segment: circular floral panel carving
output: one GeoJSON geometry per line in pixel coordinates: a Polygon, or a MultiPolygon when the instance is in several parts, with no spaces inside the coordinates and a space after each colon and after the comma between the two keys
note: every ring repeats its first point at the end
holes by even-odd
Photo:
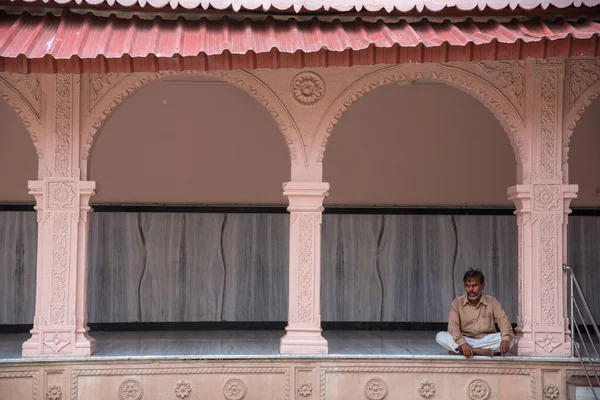
{"type": "Polygon", "coordinates": [[[294,99],[299,103],[303,105],[312,105],[319,101],[323,96],[325,92],[325,84],[322,78],[317,74],[310,72],[301,72],[292,79],[291,86],[291,92],[294,99]]]}
{"type": "Polygon", "coordinates": [[[488,400],[491,395],[491,388],[489,384],[485,381],[481,379],[473,379],[469,384],[467,389],[467,393],[468,399],[473,400],[488,400]]]}
{"type": "Polygon", "coordinates": [[[133,379],[128,379],[123,381],[119,387],[119,398],[122,400],[141,400],[143,393],[143,388],[141,382],[137,380],[133,379]]]}
{"type": "Polygon", "coordinates": [[[365,395],[367,399],[372,400],[380,400],[385,399],[388,393],[388,388],[386,383],[381,379],[377,378],[373,378],[368,381],[365,387],[365,395]]]}
{"type": "Polygon", "coordinates": [[[553,384],[549,384],[544,386],[543,390],[545,398],[550,400],[557,399],[559,394],[559,390],[557,386],[553,384]]]}
{"type": "Polygon", "coordinates": [[[418,390],[420,395],[423,397],[428,398],[432,397],[435,393],[435,388],[434,383],[428,380],[424,380],[420,382],[420,386],[418,390]]]}
{"type": "Polygon", "coordinates": [[[244,398],[246,394],[247,390],[246,386],[242,380],[237,378],[229,379],[225,384],[223,388],[223,393],[226,400],[240,400],[244,398]]]}
{"type": "Polygon", "coordinates": [[[48,387],[47,394],[47,399],[50,400],[61,400],[62,396],[62,388],[59,386],[55,385],[48,387]]]}
{"type": "Polygon", "coordinates": [[[174,389],[176,396],[180,398],[184,398],[189,396],[191,391],[192,391],[190,382],[183,380],[176,382],[174,389]]]}
{"type": "Polygon", "coordinates": [[[309,382],[301,382],[297,389],[300,396],[306,397],[311,395],[312,393],[312,384],[309,382]]]}

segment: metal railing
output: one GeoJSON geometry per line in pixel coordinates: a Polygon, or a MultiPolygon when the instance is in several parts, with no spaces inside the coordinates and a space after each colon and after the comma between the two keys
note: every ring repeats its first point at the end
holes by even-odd
{"type": "Polygon", "coordinates": [[[600,386],[600,379],[595,364],[600,362],[600,358],[595,342],[600,343],[600,332],[597,324],[593,317],[587,301],[575,276],[573,271],[567,264],[563,264],[563,269],[567,274],[569,305],[568,313],[571,331],[571,347],[573,356],[577,354],[590,388],[596,400],[599,400],[593,382],[595,378],[596,384],[600,386]],[[586,339],[581,332],[580,325],[584,328],[593,351],[590,355],[586,342],[586,339]],[[591,334],[589,329],[588,324],[592,326],[595,336],[591,334]],[[583,308],[584,313],[582,314],[581,308],[583,308]],[[576,293],[579,301],[576,300],[576,293]],[[584,314],[588,319],[584,318],[584,314]]]}

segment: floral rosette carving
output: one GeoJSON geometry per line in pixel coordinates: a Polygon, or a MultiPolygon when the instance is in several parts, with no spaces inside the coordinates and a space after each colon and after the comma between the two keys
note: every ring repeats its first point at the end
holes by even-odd
{"type": "Polygon", "coordinates": [[[242,380],[237,378],[229,379],[225,384],[223,388],[223,393],[226,400],[240,400],[244,398],[247,392],[246,386],[242,380]]]}
{"type": "Polygon", "coordinates": [[[469,384],[467,390],[467,395],[469,400],[488,400],[491,396],[491,388],[489,384],[485,380],[479,379],[473,379],[469,384]]]}
{"type": "Polygon", "coordinates": [[[141,400],[143,393],[143,388],[141,382],[135,379],[128,379],[123,381],[119,387],[118,393],[121,400],[141,400]]]}
{"type": "Polygon", "coordinates": [[[292,79],[291,86],[292,97],[299,103],[303,105],[311,105],[317,103],[323,96],[325,92],[325,84],[322,78],[317,74],[310,72],[301,72],[292,79]]]}
{"type": "Polygon", "coordinates": [[[368,400],[380,400],[385,399],[388,393],[388,388],[386,383],[382,379],[378,378],[374,378],[369,380],[365,386],[365,395],[368,400]]]}
{"type": "Polygon", "coordinates": [[[308,382],[301,382],[297,390],[300,396],[307,397],[311,395],[312,393],[312,384],[308,382]]]}
{"type": "Polygon", "coordinates": [[[60,400],[62,397],[62,390],[61,386],[53,385],[48,388],[46,395],[47,400],[60,400]]]}
{"type": "Polygon", "coordinates": [[[421,397],[428,398],[432,397],[435,393],[435,388],[434,383],[428,380],[424,380],[420,382],[420,386],[418,390],[419,393],[421,397]]]}
{"type": "Polygon", "coordinates": [[[544,396],[547,399],[551,399],[549,400],[557,399],[559,394],[559,390],[557,386],[553,384],[549,384],[544,386],[543,390],[544,396]]]}
{"type": "Polygon", "coordinates": [[[189,396],[191,391],[192,391],[191,384],[190,382],[183,380],[179,380],[175,385],[174,389],[176,396],[183,399],[184,398],[189,396]]]}

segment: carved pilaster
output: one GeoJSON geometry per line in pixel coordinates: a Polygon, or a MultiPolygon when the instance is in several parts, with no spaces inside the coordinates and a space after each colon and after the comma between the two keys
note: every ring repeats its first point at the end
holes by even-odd
{"type": "Polygon", "coordinates": [[[95,341],[87,335],[87,248],[89,200],[94,193],[95,182],[80,181],[78,165],[79,124],[77,104],[78,100],[76,81],[72,75],[59,74],[54,77],[55,95],[49,103],[55,120],[48,121],[47,143],[48,157],[43,158],[45,174],[42,180],[29,182],[30,193],[35,197],[38,216],[38,235],[36,305],[32,336],[23,346],[23,357],[82,355],[92,355],[95,348],[95,341]]]}
{"type": "Polygon", "coordinates": [[[533,91],[528,109],[532,110],[529,133],[531,138],[530,177],[521,177],[521,181],[529,183],[512,187],[508,189],[509,199],[515,202],[518,227],[519,253],[519,296],[518,305],[517,352],[521,355],[560,356],[570,355],[571,350],[569,333],[566,328],[564,277],[561,266],[566,260],[566,225],[570,201],[576,197],[577,185],[563,185],[562,144],[562,121],[564,65],[561,59],[535,63],[533,67],[533,91]]]}
{"type": "Polygon", "coordinates": [[[284,185],[284,195],[289,198],[290,224],[289,292],[289,318],[286,335],[281,340],[281,353],[327,353],[328,349],[326,340],[321,336],[320,317],[320,263],[322,207],[324,197],[328,194],[329,183],[320,182],[289,182],[284,185]]]}

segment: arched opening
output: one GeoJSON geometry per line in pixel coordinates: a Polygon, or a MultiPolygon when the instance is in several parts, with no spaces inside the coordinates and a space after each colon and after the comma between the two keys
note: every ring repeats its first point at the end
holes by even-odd
{"type": "Polygon", "coordinates": [[[33,197],[28,194],[27,181],[37,179],[38,159],[34,147],[28,132],[19,116],[4,101],[0,101],[0,166],[0,203],[3,207],[0,211],[0,324],[29,324],[33,320],[35,304],[35,290],[37,243],[37,235],[36,212],[24,210],[23,205],[35,203],[33,197]]]}
{"type": "Polygon", "coordinates": [[[568,162],[569,182],[578,185],[578,197],[571,202],[571,206],[574,210],[574,214],[569,217],[567,244],[569,265],[573,268],[585,294],[596,319],[600,319],[600,294],[597,288],[600,277],[600,249],[598,245],[598,240],[600,236],[600,218],[594,210],[600,209],[600,130],[600,100],[595,100],[589,105],[576,125],[571,138],[568,162]]]}
{"type": "Polygon", "coordinates": [[[259,102],[246,93],[230,84],[204,76],[186,76],[165,78],[148,84],[122,103],[101,129],[91,153],[90,178],[98,183],[98,194],[92,200],[103,211],[93,213],[90,227],[89,322],[284,321],[287,315],[288,217],[285,213],[274,213],[259,206],[283,206],[282,184],[290,177],[290,157],[283,137],[272,117],[259,102]],[[145,209],[123,207],[122,204],[145,206],[145,209]],[[169,210],[151,205],[172,206],[169,210]],[[220,209],[205,207],[219,205],[220,209]]]}
{"type": "Polygon", "coordinates": [[[330,137],[324,161],[324,180],[331,184],[330,196],[326,199],[329,207],[341,205],[359,209],[352,214],[343,212],[325,216],[323,221],[322,304],[323,320],[441,323],[446,322],[451,301],[463,293],[462,276],[465,270],[472,267],[481,269],[486,277],[486,292],[500,300],[511,320],[516,322],[517,286],[510,283],[517,280],[517,225],[511,210],[513,206],[507,199],[506,188],[516,183],[516,164],[514,154],[506,133],[494,115],[479,101],[467,93],[441,83],[415,81],[410,83],[390,84],[368,93],[353,104],[340,119],[330,137]]]}

